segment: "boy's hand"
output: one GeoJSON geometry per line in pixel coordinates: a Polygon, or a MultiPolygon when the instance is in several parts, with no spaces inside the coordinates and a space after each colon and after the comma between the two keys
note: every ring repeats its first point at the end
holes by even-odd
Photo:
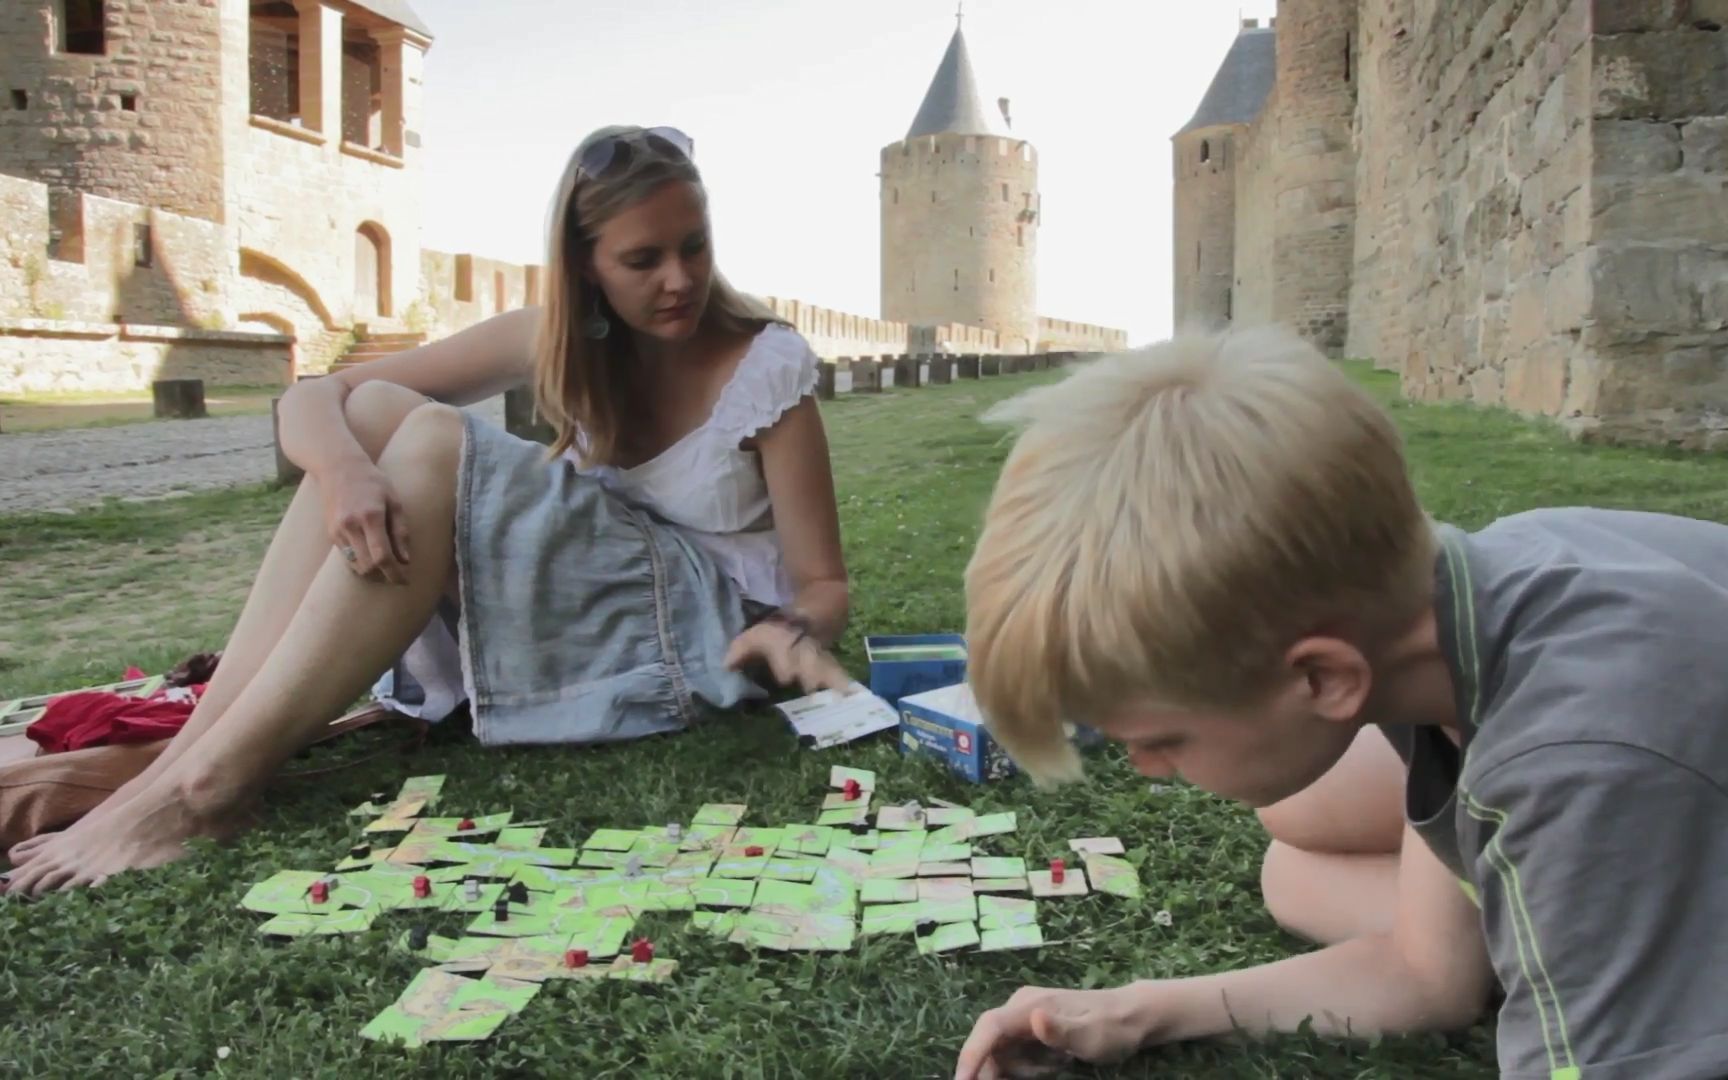
{"type": "Polygon", "coordinates": [[[1050,1075],[1074,1059],[1096,1064],[1120,1062],[1142,1048],[1151,1033],[1141,988],[1127,986],[1110,989],[1085,991],[1027,987],[1017,990],[1007,1003],[980,1016],[959,1056],[954,1080],[1006,1080],[1050,1075]]]}

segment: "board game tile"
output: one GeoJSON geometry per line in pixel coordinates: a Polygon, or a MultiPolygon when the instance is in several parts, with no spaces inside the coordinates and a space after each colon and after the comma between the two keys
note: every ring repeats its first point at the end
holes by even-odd
{"type": "Polygon", "coordinates": [[[1053,884],[1051,871],[1046,870],[1030,872],[1027,876],[1029,886],[1033,896],[1038,897],[1069,896],[1081,896],[1090,894],[1085,873],[1080,867],[1067,867],[1064,882],[1060,885],[1053,884]]]}
{"type": "Polygon", "coordinates": [[[1045,944],[1041,928],[1035,924],[1000,928],[984,929],[980,932],[979,951],[984,952],[1037,948],[1045,944]]]}
{"type": "Polygon", "coordinates": [[[969,922],[957,922],[941,925],[934,932],[917,937],[917,947],[920,954],[926,955],[951,951],[979,944],[980,937],[976,926],[969,922]]]}
{"type": "Polygon", "coordinates": [[[692,825],[704,825],[737,826],[743,819],[749,808],[744,804],[716,804],[703,805],[692,818],[692,825]]]}
{"type": "Polygon", "coordinates": [[[1121,840],[1115,837],[1084,837],[1069,840],[1069,848],[1077,853],[1092,853],[1110,855],[1121,855],[1126,852],[1121,840]]]}

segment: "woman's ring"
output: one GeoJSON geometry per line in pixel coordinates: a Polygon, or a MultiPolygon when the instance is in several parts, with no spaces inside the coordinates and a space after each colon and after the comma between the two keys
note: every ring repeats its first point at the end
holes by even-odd
{"type": "Polygon", "coordinates": [[[354,547],[350,546],[344,546],[339,550],[344,559],[350,563],[354,563],[357,559],[357,553],[354,547]]]}

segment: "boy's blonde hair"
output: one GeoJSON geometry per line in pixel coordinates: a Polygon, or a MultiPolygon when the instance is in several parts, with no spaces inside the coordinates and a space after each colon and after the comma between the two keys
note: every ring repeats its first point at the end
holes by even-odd
{"type": "Polygon", "coordinates": [[[1043,782],[1078,777],[1079,760],[1064,734],[1064,721],[1085,722],[1137,702],[1184,710],[1242,706],[1269,688],[1284,651],[1302,635],[1322,630],[1365,642],[1417,616],[1432,597],[1434,541],[1407,475],[1400,437],[1385,410],[1314,348],[1281,329],[1256,329],[1183,337],[1090,362],[1063,381],[1010,400],[987,417],[1026,425],[1000,474],[966,578],[970,681],[991,733],[1023,768],[1043,782]]]}

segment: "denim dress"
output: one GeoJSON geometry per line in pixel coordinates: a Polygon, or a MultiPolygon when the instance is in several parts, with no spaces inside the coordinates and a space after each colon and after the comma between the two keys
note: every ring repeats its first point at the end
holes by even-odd
{"type": "Polygon", "coordinates": [[[630,470],[579,467],[572,455],[549,459],[543,447],[465,413],[455,521],[456,601],[445,601],[429,624],[373,689],[377,701],[437,722],[467,703],[477,739],[486,746],[612,742],[681,730],[705,716],[767,695],[762,687],[723,664],[731,641],[761,614],[790,601],[791,591],[757,454],[738,446],[813,391],[817,360],[800,334],[778,323],[759,332],[704,424],[649,463],[630,470]]]}

